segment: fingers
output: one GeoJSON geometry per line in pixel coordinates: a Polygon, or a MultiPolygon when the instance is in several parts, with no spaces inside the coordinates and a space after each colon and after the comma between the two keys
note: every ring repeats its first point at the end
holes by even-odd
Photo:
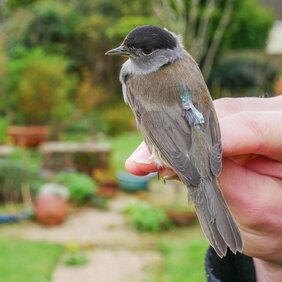
{"type": "Polygon", "coordinates": [[[223,159],[223,168],[222,173],[219,178],[220,187],[230,208],[232,213],[237,221],[241,230],[244,240],[244,253],[250,256],[257,256],[255,257],[265,256],[265,253],[277,254],[277,242],[276,235],[281,237],[282,228],[281,209],[282,193],[281,189],[282,185],[282,180],[261,175],[247,169],[227,159],[223,159]],[[270,239],[264,249],[266,239],[270,239]]]}
{"type": "Polygon", "coordinates": [[[244,167],[252,171],[262,175],[268,176],[275,177],[282,180],[282,163],[277,161],[274,161],[264,157],[258,156],[257,157],[252,159],[245,164],[244,167]]]}
{"type": "Polygon", "coordinates": [[[258,112],[252,111],[245,111],[220,119],[220,125],[222,137],[223,156],[232,156],[250,154],[258,154],[266,156],[270,155],[274,155],[278,157],[282,154],[282,111],[262,111],[258,112]]]}
{"type": "MultiPolygon", "coordinates": [[[[281,209],[281,205],[276,203],[281,203],[282,199],[281,185],[282,181],[271,177],[269,177],[256,173],[236,164],[230,160],[223,158],[223,169],[219,179],[220,186],[227,202],[233,213],[240,223],[247,226],[254,225],[259,226],[263,221],[272,222],[274,219],[269,218],[269,214],[263,214],[267,209],[273,218],[277,217],[274,214],[274,209],[276,205],[281,209]],[[273,213],[269,211],[273,211],[273,213]]],[[[278,220],[282,223],[282,219],[278,220]]]]}
{"type": "MultiPolygon", "coordinates": [[[[222,99],[215,101],[215,106],[220,117],[220,123],[222,138],[223,155],[227,157],[231,157],[244,155],[257,154],[263,155],[273,160],[282,161],[282,110],[282,95],[281,97],[269,98],[265,99],[259,98],[254,98],[222,99]]],[[[149,151],[143,142],[127,161],[125,165],[127,170],[132,173],[138,175],[144,175],[158,170],[157,166],[154,162],[149,151]]]]}
{"type": "Polygon", "coordinates": [[[177,177],[174,171],[168,168],[164,167],[158,167],[154,161],[149,150],[144,142],[142,142],[138,147],[126,161],[125,163],[125,167],[127,171],[133,174],[141,176],[143,175],[147,175],[149,173],[158,171],[161,177],[165,179],[173,179],[177,178],[177,177]]]}
{"type": "Polygon", "coordinates": [[[125,167],[127,171],[133,174],[141,176],[144,175],[148,174],[148,173],[157,171],[158,169],[156,164],[151,156],[151,154],[144,142],[142,142],[138,147],[126,161],[125,163],[125,167]]]}
{"type": "Polygon", "coordinates": [[[252,98],[248,97],[244,98],[226,98],[218,99],[214,101],[214,104],[218,117],[221,118],[234,114],[239,113],[245,111],[281,111],[282,107],[282,96],[276,96],[278,97],[268,98],[252,98]]]}

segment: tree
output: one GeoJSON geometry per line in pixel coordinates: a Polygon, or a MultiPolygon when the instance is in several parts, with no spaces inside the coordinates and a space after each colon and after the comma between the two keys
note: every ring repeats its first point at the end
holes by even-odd
{"type": "Polygon", "coordinates": [[[201,66],[204,77],[207,79],[209,76],[216,57],[221,47],[228,48],[251,48],[255,47],[260,48],[264,47],[267,35],[272,23],[273,19],[269,11],[264,9],[254,0],[171,0],[159,0],[154,6],[155,12],[163,25],[183,35],[184,44],[195,59],[201,66]]]}

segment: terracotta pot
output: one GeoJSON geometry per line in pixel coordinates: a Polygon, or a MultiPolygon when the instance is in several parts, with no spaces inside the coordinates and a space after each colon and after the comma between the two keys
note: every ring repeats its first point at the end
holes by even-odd
{"type": "Polygon", "coordinates": [[[109,182],[111,181],[103,183],[97,192],[98,195],[103,197],[107,197],[108,198],[113,197],[117,194],[118,188],[116,183],[114,182],[109,182]]]}
{"type": "Polygon", "coordinates": [[[43,195],[45,196],[41,196],[36,199],[34,209],[35,207],[35,214],[38,221],[43,224],[46,225],[50,226],[57,225],[61,224],[65,219],[68,213],[68,204],[66,199],[57,195],[43,195]]]}
{"type": "Polygon", "coordinates": [[[42,143],[48,140],[49,130],[47,126],[12,126],[8,127],[8,134],[11,138],[13,143],[16,145],[24,147],[37,147],[42,143]]]}
{"type": "Polygon", "coordinates": [[[274,87],[274,91],[275,95],[282,95],[282,76],[278,78],[277,79],[275,82],[274,87]]]}

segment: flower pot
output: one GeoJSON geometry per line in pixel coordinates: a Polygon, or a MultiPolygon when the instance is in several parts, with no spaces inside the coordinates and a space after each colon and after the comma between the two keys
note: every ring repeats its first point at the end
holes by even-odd
{"type": "Polygon", "coordinates": [[[12,142],[16,145],[24,147],[28,147],[32,148],[37,147],[42,143],[48,140],[49,130],[47,126],[9,126],[8,129],[8,134],[12,140],[12,142]]]}
{"type": "Polygon", "coordinates": [[[61,224],[65,219],[68,213],[68,207],[67,200],[64,198],[57,195],[44,195],[42,196],[41,196],[36,199],[34,209],[35,207],[35,213],[37,220],[41,223],[45,225],[52,226],[61,224]]]}
{"type": "Polygon", "coordinates": [[[113,197],[117,194],[118,186],[117,188],[117,183],[113,181],[110,181],[102,183],[98,191],[97,192],[98,195],[104,197],[108,198],[113,197]]]}
{"type": "Polygon", "coordinates": [[[282,95],[282,76],[281,76],[277,78],[274,84],[274,94],[278,96],[278,95],[282,95]]]}
{"type": "Polygon", "coordinates": [[[127,192],[135,192],[144,191],[148,190],[149,181],[151,178],[151,176],[150,175],[146,176],[136,176],[129,173],[123,172],[119,172],[117,176],[117,179],[119,187],[123,190],[127,192]]]}

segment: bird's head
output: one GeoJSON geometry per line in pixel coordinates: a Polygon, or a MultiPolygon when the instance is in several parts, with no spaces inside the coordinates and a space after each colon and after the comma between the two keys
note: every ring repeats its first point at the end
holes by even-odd
{"type": "Polygon", "coordinates": [[[182,57],[184,53],[184,50],[182,45],[181,40],[178,36],[171,32],[165,29],[156,26],[152,26],[141,26],[136,28],[129,32],[129,33],[119,47],[109,50],[105,55],[118,55],[125,56],[129,57],[131,61],[140,72],[147,73],[154,71],[158,69],[164,65],[168,64],[182,57]]]}

